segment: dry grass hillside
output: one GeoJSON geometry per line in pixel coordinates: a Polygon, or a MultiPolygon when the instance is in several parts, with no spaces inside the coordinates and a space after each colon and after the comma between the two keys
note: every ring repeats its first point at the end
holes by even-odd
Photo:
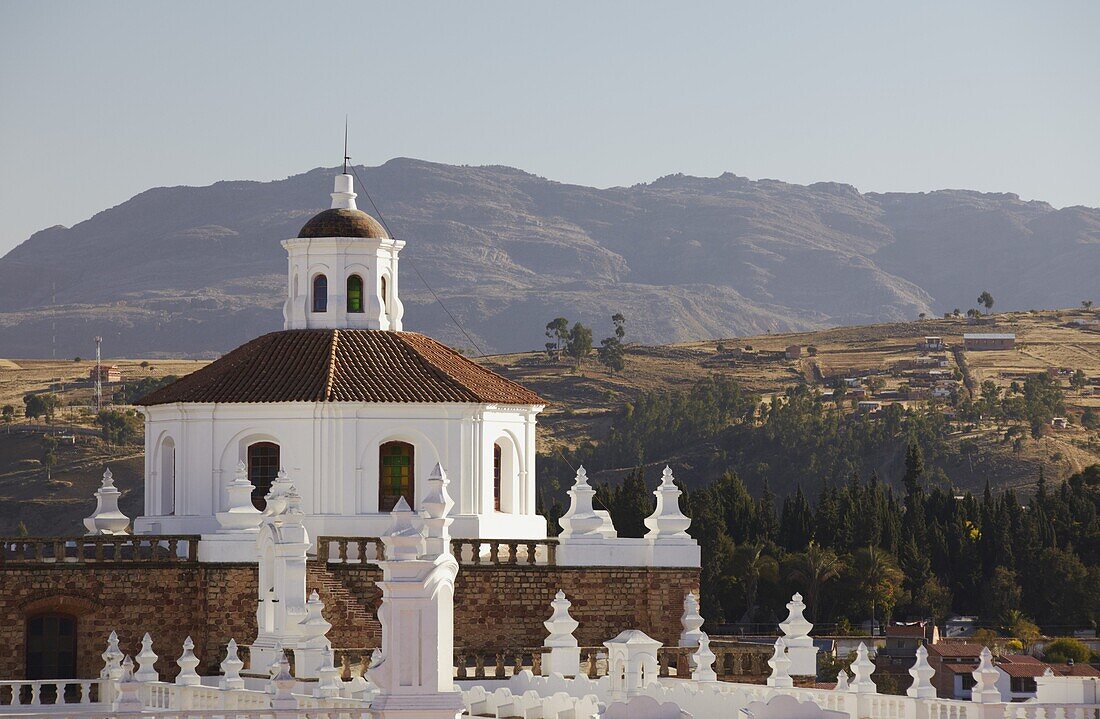
{"type": "MultiPolygon", "coordinates": [[[[995,314],[975,325],[962,318],[838,328],[798,334],[775,334],[661,346],[628,346],[624,372],[611,375],[593,359],[578,367],[549,361],[540,353],[494,355],[478,361],[538,391],[550,403],[540,419],[540,452],[547,453],[605,435],[625,403],[647,391],[689,389],[696,381],[717,374],[731,377],[764,398],[802,382],[824,389],[832,378],[877,377],[882,383],[874,388],[884,404],[930,401],[896,396],[904,387],[915,393],[925,358],[940,358],[934,370],[946,376],[968,375],[973,387],[988,379],[1005,388],[1025,375],[1043,370],[1083,370],[1090,385],[1080,392],[1069,389],[1067,374],[1056,375],[1066,391],[1069,426],[1064,429],[1047,428],[1040,439],[1028,437],[1017,448],[1003,440],[1004,428],[994,424],[962,425],[949,439],[955,450],[944,469],[959,487],[979,490],[987,478],[996,486],[1027,488],[1034,483],[1040,466],[1055,480],[1100,461],[1100,432],[1083,429],[1080,418],[1086,408],[1100,409],[1100,325],[1087,324],[1100,318],[1100,312],[1045,311],[995,314]],[[1010,351],[960,352],[963,332],[1015,332],[1017,347],[1010,351]],[[941,353],[917,348],[925,336],[941,336],[949,347],[941,353]],[[802,357],[788,359],[783,353],[791,344],[802,347],[802,357]]],[[[108,446],[95,434],[88,377],[91,361],[0,360],[0,404],[18,407],[13,432],[0,431],[0,500],[6,508],[0,517],[0,534],[15,534],[21,522],[34,534],[75,533],[93,505],[91,498],[104,465],[109,463],[124,494],[123,507],[132,514],[141,507],[142,446],[108,446]],[[24,393],[57,391],[64,400],[53,425],[28,428],[21,414],[24,393]],[[49,481],[41,461],[42,435],[47,428],[63,436],[49,481]]],[[[132,359],[103,362],[118,365],[124,382],[190,372],[206,363],[198,361],[132,359]]],[[[712,449],[696,445],[661,460],[688,467],[699,465],[698,455],[712,449]]],[[[109,398],[117,387],[108,387],[103,393],[109,398]]],[[[957,391],[966,392],[966,383],[959,381],[957,391]]]]}

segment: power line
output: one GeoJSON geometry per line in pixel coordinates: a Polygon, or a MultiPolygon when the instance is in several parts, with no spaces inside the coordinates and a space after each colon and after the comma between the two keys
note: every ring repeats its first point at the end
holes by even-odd
{"type": "MultiPolygon", "coordinates": [[[[411,268],[452,322],[478,352],[480,358],[487,354],[470,335],[454,315],[446,306],[436,292],[426,280],[415,265],[407,257],[406,262],[411,268]]],[[[367,198],[375,214],[389,235],[396,239],[396,235],[391,229],[367,188],[366,183],[361,180],[354,165],[349,166],[363,192],[367,198]]],[[[345,165],[348,158],[345,158],[345,165]]]]}

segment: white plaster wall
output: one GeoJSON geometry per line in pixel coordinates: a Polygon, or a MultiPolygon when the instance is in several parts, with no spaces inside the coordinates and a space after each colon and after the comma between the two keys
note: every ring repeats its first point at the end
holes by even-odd
{"type": "Polygon", "coordinates": [[[405,243],[399,240],[352,238],[296,238],[282,243],[288,254],[288,272],[287,299],[284,305],[284,327],[288,329],[337,328],[400,330],[403,308],[398,292],[398,255],[405,243]],[[364,313],[350,313],[346,312],[346,285],[348,277],[357,274],[363,279],[364,313]],[[324,313],[312,313],[312,289],[314,277],[324,274],[328,280],[327,309],[324,313]],[[383,303],[380,291],[381,277],[387,278],[387,302],[383,303]]]}
{"type": "Polygon", "coordinates": [[[455,506],[452,533],[457,538],[545,538],[545,521],[535,513],[535,417],[539,407],[451,403],[423,404],[337,403],[198,404],[182,403],[146,407],[145,515],[134,522],[137,532],[185,533],[212,532],[218,528],[214,514],[227,508],[226,486],[233,481],[238,463],[245,460],[248,445],[265,440],[280,445],[280,461],[301,495],[306,527],[313,535],[378,536],[389,527],[390,515],[378,513],[378,448],[384,442],[399,440],[414,445],[415,488],[419,499],[427,490],[427,477],[438,461],[448,473],[455,506]],[[507,486],[502,512],[493,511],[493,446],[499,440],[508,453],[502,480],[507,486]],[[175,491],[171,502],[166,502],[163,472],[166,441],[175,444],[175,491]],[[174,515],[163,515],[164,508],[174,506],[174,515]]]}

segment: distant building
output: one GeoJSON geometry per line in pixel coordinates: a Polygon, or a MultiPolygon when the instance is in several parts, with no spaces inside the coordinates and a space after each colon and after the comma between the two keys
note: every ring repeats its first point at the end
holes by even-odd
{"type": "Polygon", "coordinates": [[[785,347],[785,355],[787,359],[799,359],[802,355],[802,345],[793,344],[785,347]]]}
{"type": "Polygon", "coordinates": [[[1036,678],[1044,675],[1048,670],[1055,676],[1090,677],[1100,677],[1100,670],[1088,664],[1049,664],[1028,655],[1013,654],[998,658],[995,663],[998,674],[996,686],[1004,701],[1025,701],[1035,697],[1037,691],[1036,678]]]}
{"type": "Polygon", "coordinates": [[[964,345],[965,350],[970,351],[1005,350],[1015,349],[1015,335],[1011,333],[971,333],[963,335],[964,345]]]}
{"type": "Polygon", "coordinates": [[[862,413],[872,414],[879,412],[882,408],[882,402],[874,400],[860,400],[857,405],[857,410],[862,413]]]}
{"type": "Polygon", "coordinates": [[[924,339],[924,343],[923,348],[928,351],[939,351],[945,348],[942,337],[934,336],[926,336],[924,339]]]}
{"type": "Polygon", "coordinates": [[[1051,421],[1051,426],[1056,429],[1066,429],[1068,426],[1068,422],[1067,418],[1063,417],[1054,417],[1051,421]]]}
{"type": "Polygon", "coordinates": [[[860,387],[862,383],[862,379],[857,377],[850,377],[843,379],[845,386],[851,388],[860,387]]]}
{"type": "MultiPolygon", "coordinates": [[[[1029,655],[1021,654],[1009,654],[995,658],[994,664],[998,672],[996,686],[1004,701],[1024,701],[1036,696],[1036,678],[1044,675],[1048,670],[1055,676],[1100,677],[1100,671],[1087,664],[1049,664],[1029,655]]],[[[982,646],[978,644],[939,643],[928,647],[928,661],[935,671],[932,681],[940,698],[962,700],[971,700],[971,690],[975,683],[972,674],[979,664],[982,646]]]]}
{"type": "Polygon", "coordinates": [[[97,378],[97,369],[99,376],[99,380],[104,383],[121,382],[121,373],[117,365],[100,365],[94,366],[89,370],[88,376],[90,380],[95,381],[97,378]]]}
{"type": "Polygon", "coordinates": [[[886,641],[884,647],[878,651],[880,656],[888,657],[892,663],[902,663],[906,669],[914,663],[917,649],[922,645],[938,643],[940,639],[939,631],[935,624],[925,621],[892,624],[886,627],[885,632],[886,641]]]}

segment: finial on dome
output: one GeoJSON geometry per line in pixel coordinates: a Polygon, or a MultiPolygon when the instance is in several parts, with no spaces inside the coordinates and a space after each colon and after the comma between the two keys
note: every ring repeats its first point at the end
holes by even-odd
{"type": "Polygon", "coordinates": [[[335,177],[334,190],[331,194],[332,200],[331,209],[347,209],[354,210],[358,209],[355,200],[358,194],[354,192],[352,175],[344,173],[335,177]]]}

